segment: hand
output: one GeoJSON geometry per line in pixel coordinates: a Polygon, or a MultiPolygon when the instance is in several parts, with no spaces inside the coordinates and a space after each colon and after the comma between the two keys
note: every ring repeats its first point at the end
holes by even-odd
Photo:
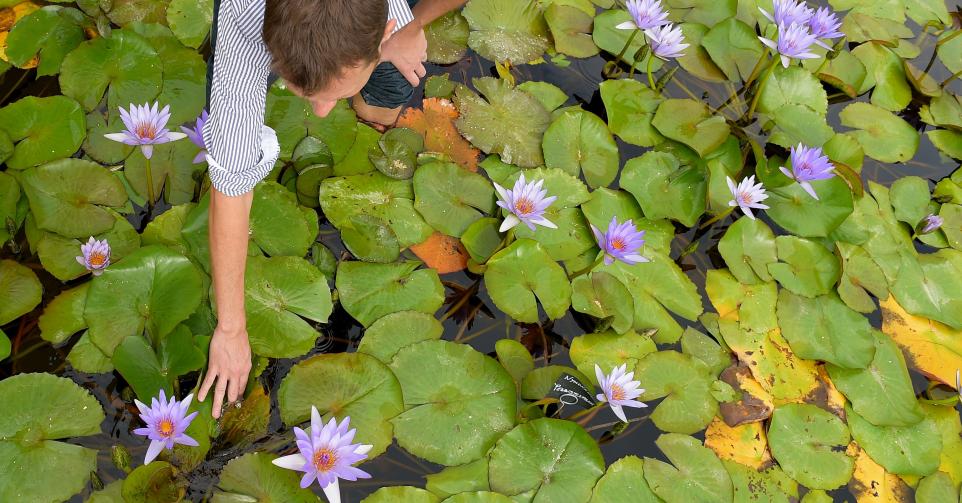
{"type": "Polygon", "coordinates": [[[391,62],[408,81],[414,86],[418,85],[421,78],[425,76],[426,72],[423,62],[427,60],[427,41],[422,27],[416,22],[411,22],[393,34],[382,46],[381,60],[391,62]]]}
{"type": "Polygon", "coordinates": [[[227,330],[218,326],[215,330],[209,346],[209,359],[206,376],[200,389],[198,399],[204,401],[210,388],[214,385],[214,393],[212,413],[213,418],[220,418],[221,408],[225,394],[230,402],[238,400],[244,392],[251,367],[251,352],[246,329],[234,330],[227,330]]]}

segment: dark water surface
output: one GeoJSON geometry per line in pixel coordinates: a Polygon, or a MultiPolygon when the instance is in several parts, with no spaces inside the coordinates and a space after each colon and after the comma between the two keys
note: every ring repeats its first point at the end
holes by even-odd
{"type": "MultiPolygon", "coordinates": [[[[75,443],[99,449],[98,474],[105,483],[124,476],[111,462],[110,447],[119,444],[129,448],[136,466],[140,464],[146,451],[146,440],[129,432],[140,423],[120,374],[89,375],[71,370],[64,361],[71,344],[56,349],[40,338],[36,322],[44,306],[62,290],[87,279],[85,278],[64,285],[44,271],[37,258],[26,256],[26,241],[22,231],[16,241],[24,249],[18,255],[7,248],[0,250],[0,258],[12,258],[35,269],[44,286],[43,302],[36,310],[2,327],[13,343],[13,357],[0,365],[0,379],[21,372],[53,372],[73,379],[94,394],[104,407],[107,416],[101,435],[83,438],[75,443]]],[[[573,338],[593,330],[592,321],[571,310],[564,318],[540,326],[515,324],[493,305],[483,288],[445,321],[444,339],[467,342],[480,351],[493,354],[495,341],[505,337],[518,338],[534,353],[537,365],[570,364],[567,347],[573,338]]],[[[562,68],[549,63],[514,69],[518,81],[539,80],[554,84],[569,93],[570,101],[604,118],[606,114],[597,89],[605,61],[601,56],[583,60],[572,59],[570,67],[562,68]]],[[[356,502],[382,486],[410,484],[423,487],[425,475],[439,471],[441,467],[416,458],[394,445],[383,455],[362,465],[374,478],[341,485],[344,502],[356,502]]],[[[726,267],[715,247],[731,220],[731,216],[702,232],[678,226],[671,254],[700,289],[707,310],[711,310],[704,288],[706,270],[726,267]]],[[[617,420],[606,408],[587,426],[592,435],[602,440],[601,448],[608,464],[628,454],[663,458],[653,442],[661,433],[650,421],[635,421],[614,438],[607,433],[617,420]]],[[[909,163],[894,165],[882,163],[866,157],[862,173],[864,180],[873,180],[887,186],[901,176],[916,175],[934,182],[950,174],[959,164],[942,157],[923,134],[918,154],[909,163]]],[[[282,447],[291,436],[278,418],[275,396],[269,435],[244,451],[219,449],[215,444],[206,461],[190,475],[189,500],[202,501],[211,495],[221,467],[229,460],[249,450],[282,447]]],[[[363,329],[338,307],[327,325],[317,327],[322,335],[311,353],[355,351],[363,329]]],[[[12,69],[0,80],[0,106],[28,95],[59,94],[57,79],[48,76],[34,81],[34,71],[23,72],[12,69]]],[[[465,82],[476,76],[495,75],[493,65],[473,54],[453,65],[428,67],[429,75],[448,73],[452,81],[465,82]]],[[[466,272],[442,276],[449,296],[442,313],[463,298],[460,292],[473,287],[480,279],[466,272]]],[[[680,72],[674,76],[697,95],[705,93],[710,104],[718,106],[730,92],[722,85],[707,85],[680,72]]],[[[273,395],[295,360],[273,360],[260,381],[273,395]]],[[[322,220],[320,240],[339,256],[345,250],[334,228],[322,220]]],[[[618,141],[623,162],[648,150],[618,141]]],[[[848,98],[830,105],[829,123],[839,131],[837,112],[849,102],[848,98]]],[[[919,105],[913,104],[900,115],[920,129],[926,127],[915,116],[919,105]]],[[[933,37],[926,37],[918,61],[927,61],[934,48],[933,37]]],[[[688,97],[674,79],[665,90],[671,97],[688,97]]],[[[183,377],[180,389],[190,389],[196,382],[196,374],[183,377]]],[[[145,214],[130,215],[131,222],[139,229],[145,214]]],[[[925,379],[913,372],[918,392],[925,388],[925,379]]],[[[844,489],[834,493],[837,501],[852,498],[844,489]]],[[[938,82],[948,76],[939,74],[941,65],[935,65],[933,76],[938,82]]],[[[677,319],[682,326],[691,325],[705,332],[699,324],[677,319]]],[[[877,312],[869,317],[877,328],[881,324],[877,312]]],[[[82,501],[90,492],[90,488],[70,501],[82,501]]],[[[420,90],[411,103],[416,106],[421,99],[420,90]]],[[[961,95],[957,79],[953,91],[961,95]]]]}

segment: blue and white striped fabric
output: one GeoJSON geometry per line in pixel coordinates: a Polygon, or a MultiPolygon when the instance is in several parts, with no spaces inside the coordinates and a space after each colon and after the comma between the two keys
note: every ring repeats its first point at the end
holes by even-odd
{"type": "MultiPolygon", "coordinates": [[[[228,196],[237,196],[248,192],[271,171],[280,153],[275,132],[264,124],[265,105],[271,59],[261,35],[264,17],[265,0],[222,0],[218,14],[209,113],[203,132],[208,152],[209,175],[214,188],[228,196]]],[[[388,0],[390,18],[397,20],[396,30],[414,20],[407,0],[388,0]]]]}

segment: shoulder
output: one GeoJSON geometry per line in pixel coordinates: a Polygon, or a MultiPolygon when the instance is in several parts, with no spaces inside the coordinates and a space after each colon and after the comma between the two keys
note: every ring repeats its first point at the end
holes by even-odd
{"type": "Polygon", "coordinates": [[[233,23],[245,36],[253,41],[261,41],[261,31],[263,26],[264,18],[265,4],[266,0],[222,0],[222,7],[232,19],[233,23]]]}

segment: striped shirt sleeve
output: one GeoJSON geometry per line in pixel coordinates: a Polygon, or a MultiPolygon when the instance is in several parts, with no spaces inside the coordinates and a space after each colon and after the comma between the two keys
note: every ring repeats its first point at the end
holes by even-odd
{"type": "Polygon", "coordinates": [[[395,32],[412,21],[413,21],[414,17],[407,0],[388,0],[389,19],[395,19],[397,24],[394,30],[395,32]]]}
{"type": "Polygon", "coordinates": [[[264,125],[265,102],[271,58],[260,38],[253,39],[246,34],[259,32],[263,22],[264,1],[224,0],[219,11],[217,37],[214,55],[214,68],[208,121],[203,128],[208,152],[209,175],[213,186],[227,196],[237,196],[248,192],[271,171],[278,155],[277,141],[273,131],[264,125]]]}

